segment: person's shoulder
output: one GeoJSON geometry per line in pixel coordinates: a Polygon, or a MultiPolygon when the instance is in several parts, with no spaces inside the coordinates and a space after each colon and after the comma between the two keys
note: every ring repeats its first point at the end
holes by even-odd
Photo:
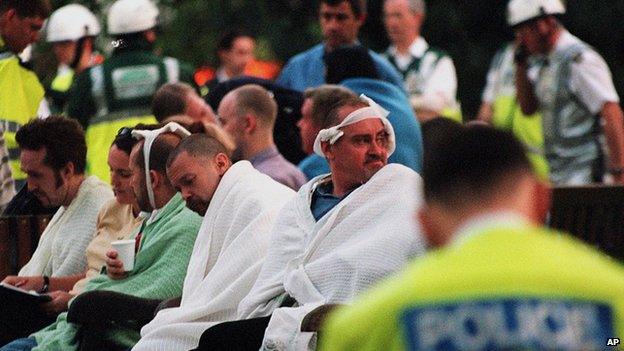
{"type": "Polygon", "coordinates": [[[390,163],[385,166],[379,171],[381,175],[387,176],[391,178],[402,179],[407,179],[420,180],[420,177],[417,172],[410,168],[402,164],[396,163],[390,163]]]}
{"type": "Polygon", "coordinates": [[[309,49],[299,53],[294,56],[288,61],[288,65],[293,64],[299,64],[306,61],[307,60],[314,56],[317,56],[322,57],[323,49],[323,44],[318,44],[309,49]]]}

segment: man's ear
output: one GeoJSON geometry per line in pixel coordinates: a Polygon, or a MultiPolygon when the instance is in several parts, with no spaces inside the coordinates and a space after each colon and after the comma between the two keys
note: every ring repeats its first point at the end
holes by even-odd
{"type": "Polygon", "coordinates": [[[552,189],[550,185],[542,181],[538,181],[536,180],[533,187],[534,210],[533,219],[536,223],[543,224],[546,222],[547,216],[549,211],[551,207],[552,193],[552,189]]]}
{"type": "Polygon", "coordinates": [[[75,174],[75,167],[74,163],[70,161],[61,169],[61,174],[63,177],[63,178],[67,179],[71,176],[75,174]]]}
{"type": "Polygon", "coordinates": [[[448,233],[444,225],[446,219],[443,211],[437,206],[429,206],[424,204],[416,212],[417,219],[424,236],[429,247],[441,247],[449,242],[451,233],[448,233]]]}
{"type": "Polygon", "coordinates": [[[150,170],[149,173],[150,178],[152,186],[152,190],[155,191],[155,189],[162,185],[163,181],[163,175],[162,175],[158,172],[154,170],[150,170]]]}
{"type": "Polygon", "coordinates": [[[332,145],[328,142],[321,142],[321,148],[326,159],[333,159],[334,157],[333,152],[332,148],[333,149],[332,145]]]}
{"type": "Polygon", "coordinates": [[[218,153],[214,158],[215,163],[219,176],[223,176],[226,171],[228,170],[231,165],[231,161],[228,156],[223,153],[218,153]]]}
{"type": "Polygon", "coordinates": [[[365,23],[367,16],[367,14],[365,13],[363,13],[358,16],[356,16],[358,22],[360,27],[365,23]]]}
{"type": "Polygon", "coordinates": [[[256,116],[250,113],[247,113],[243,118],[243,131],[247,134],[252,134],[256,129],[258,124],[258,120],[256,116]]]}

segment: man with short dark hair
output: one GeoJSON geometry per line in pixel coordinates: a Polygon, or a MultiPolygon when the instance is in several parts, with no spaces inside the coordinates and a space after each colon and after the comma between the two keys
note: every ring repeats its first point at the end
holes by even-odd
{"type": "MultiPolygon", "coordinates": [[[[18,276],[9,276],[2,282],[28,290],[47,292],[50,277],[68,276],[83,273],[87,266],[85,250],[95,232],[98,213],[103,204],[114,197],[110,187],[95,177],[85,177],[86,148],[83,130],[75,120],[57,116],[51,116],[44,120],[36,119],[23,126],[17,133],[16,138],[21,150],[20,158],[22,170],[26,173],[28,190],[46,207],[60,207],[46,228],[31,259],[19,272],[18,276]]],[[[11,331],[8,325],[0,328],[0,344],[4,344],[20,334],[11,331]]]]}
{"type": "Polygon", "coordinates": [[[85,177],[86,148],[83,130],[75,120],[57,116],[51,116],[44,120],[36,119],[22,127],[16,136],[21,151],[20,158],[22,170],[27,174],[27,187],[40,201],[44,206],[51,207],[61,206],[44,232],[38,247],[29,263],[20,270],[20,276],[39,275],[50,276],[78,274],[84,271],[86,264],[84,251],[95,229],[96,218],[101,205],[113,197],[110,187],[94,177],[85,177]]]}
{"type": "Polygon", "coordinates": [[[39,33],[45,20],[50,14],[51,8],[48,0],[35,0],[31,1],[15,0],[1,0],[0,5],[0,120],[2,137],[5,141],[8,150],[11,169],[14,179],[22,180],[27,176],[20,170],[19,161],[19,151],[15,138],[15,134],[20,127],[36,117],[44,95],[44,89],[33,71],[22,63],[18,55],[29,45],[39,40],[39,33]]]}
{"type": "Polygon", "coordinates": [[[413,209],[419,201],[418,193],[406,192],[406,188],[419,188],[420,178],[414,171],[401,165],[387,165],[387,158],[395,149],[394,130],[386,118],[387,112],[371,100],[367,102],[356,98],[344,100],[329,112],[327,123],[319,133],[314,145],[314,150],[328,159],[331,173],[314,178],[300,189],[296,197],[286,204],[280,212],[271,231],[271,239],[263,267],[251,291],[241,302],[238,309],[238,321],[218,324],[203,333],[198,350],[244,349],[314,350],[314,334],[300,332],[300,325],[305,315],[320,305],[348,302],[375,282],[400,268],[408,259],[423,252],[424,246],[420,233],[412,224],[413,209]]]}
{"type": "Polygon", "coordinates": [[[216,122],[216,118],[212,109],[197,93],[193,87],[188,84],[180,82],[168,83],[160,87],[154,95],[152,102],[152,111],[157,121],[162,122],[170,117],[178,115],[185,115],[190,117],[195,121],[203,121],[212,123],[216,122]]]}
{"type": "Polygon", "coordinates": [[[549,191],[534,174],[521,144],[511,134],[488,127],[474,125],[450,134],[429,150],[424,169],[425,206],[416,211],[429,245],[438,249],[416,260],[402,272],[381,284],[362,298],[331,316],[321,331],[321,350],[339,351],[344,350],[493,350],[512,349],[601,350],[609,338],[623,333],[624,269],[620,264],[574,239],[541,227],[548,208],[549,191]]]}
{"type": "MultiPolygon", "coordinates": [[[[276,82],[286,87],[301,91],[307,88],[321,85],[325,83],[325,65],[322,57],[327,53],[341,46],[349,46],[360,45],[357,38],[359,30],[365,21],[367,12],[365,0],[320,0],[319,17],[321,29],[323,34],[324,42],[290,59],[282,71],[276,82]]],[[[374,61],[380,78],[402,88],[403,84],[400,76],[387,60],[370,50],[369,51],[374,61]]]]}
{"type": "Polygon", "coordinates": [[[279,152],[274,142],[273,131],[277,115],[277,104],[271,94],[261,86],[252,84],[243,86],[233,90],[223,97],[218,109],[219,120],[223,128],[232,138],[236,144],[236,148],[232,157],[233,161],[249,160],[253,166],[261,172],[268,175],[277,181],[295,190],[305,183],[306,179],[302,172],[294,165],[286,160],[279,152]]]}

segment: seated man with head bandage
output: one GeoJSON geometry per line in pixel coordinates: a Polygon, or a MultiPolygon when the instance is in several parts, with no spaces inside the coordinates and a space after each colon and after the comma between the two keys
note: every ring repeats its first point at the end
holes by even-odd
{"type": "Polygon", "coordinates": [[[417,173],[404,166],[396,164],[387,165],[387,157],[395,148],[394,130],[386,118],[387,112],[366,97],[343,100],[330,111],[328,121],[319,134],[315,143],[315,151],[327,158],[332,173],[316,177],[301,187],[296,197],[286,204],[278,215],[271,231],[267,255],[261,271],[249,294],[242,300],[238,310],[239,321],[217,324],[202,334],[198,350],[295,349],[315,349],[315,333],[300,333],[300,325],[305,315],[320,305],[348,302],[379,280],[403,267],[410,258],[424,252],[423,238],[413,223],[413,211],[421,201],[420,189],[421,180],[417,173]]]}

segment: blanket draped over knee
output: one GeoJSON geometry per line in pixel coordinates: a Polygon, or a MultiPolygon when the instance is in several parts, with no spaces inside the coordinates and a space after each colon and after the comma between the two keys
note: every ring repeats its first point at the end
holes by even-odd
{"type": "MultiPolygon", "coordinates": [[[[128,294],[138,297],[153,299],[164,299],[180,296],[185,275],[196,236],[201,223],[201,218],[187,208],[179,193],[178,193],[163,207],[153,214],[143,228],[140,249],[136,256],[134,269],[128,273],[128,277],[120,280],[114,280],[103,274],[94,278],[87,284],[85,291],[104,290],[128,294]]],[[[33,350],[37,351],[48,350],[62,350],[66,351],[77,350],[76,325],[67,322],[67,313],[62,313],[54,324],[34,334],[38,344],[33,350]]],[[[138,341],[138,333],[127,329],[114,328],[102,332],[119,344],[129,347],[138,341]]]]}
{"type": "Polygon", "coordinates": [[[300,324],[305,314],[320,305],[330,303],[346,303],[378,281],[403,267],[409,259],[424,252],[424,241],[413,217],[422,199],[421,190],[422,182],[417,173],[402,165],[390,164],[381,169],[367,182],[351,193],[317,222],[313,218],[310,207],[314,187],[328,176],[319,176],[302,187],[296,198],[287,204],[279,214],[272,232],[266,259],[259,276],[250,293],[240,304],[238,319],[272,315],[262,347],[276,349],[305,349],[314,348],[313,333],[299,333],[300,324]],[[278,308],[286,294],[297,300],[297,306],[290,308],[278,308]]]}
{"type": "Polygon", "coordinates": [[[286,202],[295,196],[295,192],[254,169],[248,161],[240,161],[232,166],[223,176],[206,212],[192,255],[184,285],[182,300],[179,308],[166,309],[158,313],[155,319],[141,330],[142,338],[133,350],[188,350],[196,347],[203,331],[218,321],[227,321],[235,318],[238,304],[249,291],[259,273],[266,251],[270,231],[277,213],[286,202]]]}

